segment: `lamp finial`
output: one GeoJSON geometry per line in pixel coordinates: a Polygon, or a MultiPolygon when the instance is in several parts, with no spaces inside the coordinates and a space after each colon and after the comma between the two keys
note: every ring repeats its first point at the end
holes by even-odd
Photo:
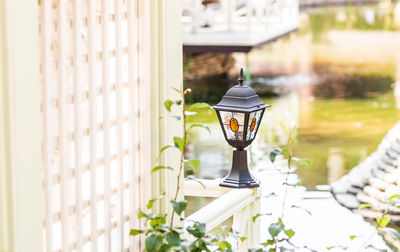
{"type": "Polygon", "coordinates": [[[240,71],[240,75],[238,79],[240,87],[241,86],[243,86],[243,83],[245,79],[244,80],[243,68],[241,68],[240,71]]]}

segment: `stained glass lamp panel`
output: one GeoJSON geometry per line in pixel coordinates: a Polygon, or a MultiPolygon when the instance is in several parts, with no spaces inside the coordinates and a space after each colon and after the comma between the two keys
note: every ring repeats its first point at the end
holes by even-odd
{"type": "Polygon", "coordinates": [[[244,127],[244,121],[245,115],[244,113],[227,111],[219,111],[220,115],[221,123],[223,127],[225,134],[227,140],[242,141],[243,141],[244,127]]]}
{"type": "Polygon", "coordinates": [[[253,140],[255,137],[259,126],[261,121],[261,118],[263,110],[258,110],[250,113],[247,128],[246,141],[253,140]]]}

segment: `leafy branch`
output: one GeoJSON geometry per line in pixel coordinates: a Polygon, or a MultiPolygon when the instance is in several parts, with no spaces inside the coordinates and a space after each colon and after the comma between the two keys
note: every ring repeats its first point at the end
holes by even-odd
{"type": "MultiPolygon", "coordinates": [[[[374,224],[375,228],[378,233],[385,232],[390,234],[395,239],[400,241],[400,234],[396,229],[388,227],[387,226],[390,222],[391,218],[387,215],[389,211],[389,206],[387,206],[384,210],[380,216],[375,218],[375,222],[374,224]]],[[[365,247],[369,248],[373,248],[377,250],[380,250],[376,248],[371,244],[367,246],[367,245],[375,235],[375,231],[368,236],[368,237],[361,246],[359,250],[359,251],[363,251],[365,247]]],[[[359,211],[363,209],[373,207],[373,204],[367,203],[363,204],[361,204],[358,208],[359,211]]],[[[393,199],[400,198],[400,194],[395,194],[391,196],[390,196],[387,201],[388,205],[393,199]]],[[[352,240],[358,236],[351,236],[352,240]]]]}
{"type": "MultiPolygon", "coordinates": [[[[281,125],[287,136],[287,142],[283,148],[276,148],[270,152],[269,158],[271,162],[275,162],[277,155],[284,155],[287,159],[287,169],[284,180],[282,184],[284,187],[284,192],[282,204],[282,208],[280,217],[277,222],[271,223],[268,229],[268,231],[271,236],[267,241],[261,244],[263,247],[269,251],[278,251],[278,247],[282,251],[297,249],[300,248],[296,246],[291,242],[291,238],[295,235],[295,231],[291,229],[286,229],[283,219],[284,219],[286,205],[288,192],[288,187],[295,187],[301,185],[301,183],[291,184],[289,182],[290,173],[292,172],[293,168],[292,166],[294,162],[308,166],[312,164],[311,160],[302,158],[295,157],[293,153],[293,146],[295,142],[297,131],[297,127],[293,127],[287,128],[283,123],[281,125]],[[285,247],[286,246],[290,246],[292,249],[285,247]]],[[[295,205],[292,205],[291,208],[297,208],[301,209],[305,211],[311,215],[311,213],[305,209],[295,205]]],[[[253,221],[260,216],[269,214],[258,214],[253,217],[253,221]]],[[[313,252],[313,250],[305,246],[301,248],[307,249],[313,252]]],[[[255,249],[254,252],[263,251],[263,249],[255,249]]]]}
{"type": "MultiPolygon", "coordinates": [[[[246,238],[240,236],[229,227],[223,227],[217,235],[206,234],[206,226],[204,223],[196,222],[186,228],[189,237],[184,236],[185,229],[181,226],[174,225],[175,215],[179,216],[181,221],[185,219],[181,216],[187,207],[187,200],[178,201],[179,193],[181,189],[181,181],[185,167],[195,170],[200,166],[200,161],[195,159],[191,160],[185,159],[185,149],[189,141],[189,132],[195,128],[203,128],[209,132],[211,131],[207,125],[196,123],[188,124],[188,118],[196,114],[196,110],[210,107],[205,103],[195,103],[186,108],[185,99],[185,95],[192,91],[188,88],[182,93],[177,89],[174,90],[181,94],[181,99],[176,101],[168,100],[164,101],[164,106],[167,111],[171,113],[174,106],[180,108],[180,115],[167,116],[183,122],[183,137],[177,136],[173,137],[173,143],[162,147],[157,158],[159,161],[161,154],[170,149],[174,149],[179,151],[179,166],[177,170],[170,166],[161,164],[154,167],[150,172],[153,173],[166,170],[174,173],[177,179],[176,189],[174,195],[170,201],[173,210],[171,216],[169,223],[167,223],[167,214],[148,214],[140,210],[137,217],[140,219],[144,218],[147,228],[143,229],[130,229],[130,235],[135,236],[142,234],[146,236],[145,243],[145,251],[199,251],[217,251],[232,251],[232,245],[226,240],[227,236],[233,236],[242,241],[246,238]]],[[[165,197],[165,192],[149,201],[146,207],[149,211],[157,201],[165,197]]],[[[204,186],[198,179],[193,176],[188,176],[187,180],[194,180],[204,186]]]]}

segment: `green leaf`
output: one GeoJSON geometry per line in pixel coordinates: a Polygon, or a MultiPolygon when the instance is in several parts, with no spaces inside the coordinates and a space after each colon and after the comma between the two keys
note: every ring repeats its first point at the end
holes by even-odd
{"type": "Polygon", "coordinates": [[[193,180],[200,184],[203,188],[204,189],[206,189],[206,185],[205,187],[204,183],[202,183],[199,179],[192,175],[187,176],[185,179],[188,180],[193,180]]]}
{"type": "Polygon", "coordinates": [[[165,107],[167,111],[171,112],[171,108],[174,103],[172,100],[169,99],[164,102],[164,107],[165,107]]]}
{"type": "Polygon", "coordinates": [[[183,151],[186,144],[184,139],[179,137],[174,137],[173,139],[175,147],[177,147],[181,152],[183,151]]]}
{"type": "Polygon", "coordinates": [[[299,182],[293,185],[293,187],[295,187],[302,186],[302,182],[300,180],[299,182]]]}
{"type": "Polygon", "coordinates": [[[165,151],[166,150],[170,148],[175,147],[174,145],[170,144],[171,145],[167,145],[161,148],[159,154],[159,155],[165,151]]]}
{"type": "Polygon", "coordinates": [[[367,203],[369,204],[361,204],[358,209],[359,210],[370,207],[373,205],[371,204],[367,203]]]}
{"type": "Polygon", "coordinates": [[[385,249],[380,249],[371,244],[366,247],[366,248],[375,250],[376,251],[383,252],[387,252],[387,250],[385,249]]]}
{"type": "Polygon", "coordinates": [[[147,209],[151,209],[153,207],[154,203],[156,200],[157,199],[153,199],[149,200],[149,201],[147,205],[146,204],[147,209]]]}
{"type": "Polygon", "coordinates": [[[397,230],[392,228],[384,227],[385,228],[381,228],[381,230],[387,232],[392,235],[392,236],[398,240],[400,240],[400,234],[397,230]]]}
{"type": "Polygon", "coordinates": [[[227,241],[221,241],[220,243],[219,241],[219,245],[218,243],[220,249],[222,249],[222,251],[232,251],[232,247],[230,243],[227,241]]]}
{"type": "Polygon", "coordinates": [[[197,238],[200,238],[204,236],[206,231],[206,225],[204,223],[196,222],[191,226],[187,227],[186,230],[192,235],[197,238]]]}
{"type": "Polygon", "coordinates": [[[178,100],[176,101],[175,102],[176,105],[181,105],[182,104],[182,100],[178,100]]]}
{"type": "Polygon", "coordinates": [[[301,158],[299,161],[305,164],[306,166],[311,167],[312,163],[313,162],[309,159],[301,158]]]}
{"type": "Polygon", "coordinates": [[[172,200],[170,201],[175,212],[179,215],[181,215],[181,213],[185,210],[187,206],[187,202],[186,200],[180,201],[179,202],[175,200],[172,200]]]}
{"type": "Polygon", "coordinates": [[[151,219],[150,224],[151,227],[154,228],[158,225],[161,224],[165,224],[166,222],[166,215],[160,215],[158,216],[157,216],[151,219]]]}
{"type": "Polygon", "coordinates": [[[206,103],[196,103],[192,104],[191,106],[189,106],[187,110],[191,111],[192,110],[197,109],[210,108],[210,105],[206,103]]]}
{"type": "Polygon", "coordinates": [[[171,232],[167,233],[166,237],[166,241],[167,241],[169,245],[174,246],[179,246],[181,242],[181,240],[179,234],[176,232],[171,232]]]}
{"type": "Polygon", "coordinates": [[[351,235],[350,238],[352,240],[353,240],[358,236],[352,235],[351,235]]]}
{"type": "Polygon", "coordinates": [[[272,237],[276,237],[283,229],[283,225],[282,225],[278,223],[273,223],[269,226],[268,230],[272,237]]]}
{"type": "Polygon", "coordinates": [[[154,167],[151,171],[151,173],[153,173],[160,170],[164,169],[173,170],[171,171],[175,170],[171,167],[169,166],[158,166],[154,167]]]}
{"type": "Polygon", "coordinates": [[[135,236],[139,234],[144,233],[144,230],[132,229],[130,231],[130,236],[135,236]]]}
{"type": "Polygon", "coordinates": [[[385,228],[390,221],[390,217],[386,216],[382,217],[384,218],[377,217],[376,220],[379,225],[381,228],[385,228]]]}
{"type": "Polygon", "coordinates": [[[211,131],[208,125],[204,124],[200,124],[196,123],[197,124],[192,124],[189,129],[191,129],[195,127],[200,127],[207,130],[209,133],[210,135],[211,133],[211,131]]]}
{"type": "Polygon", "coordinates": [[[273,162],[275,161],[277,155],[278,156],[282,151],[282,150],[281,148],[277,148],[273,150],[272,150],[270,154],[270,161],[273,162]]]}
{"type": "Polygon", "coordinates": [[[399,198],[400,196],[399,194],[395,194],[393,195],[387,199],[389,200],[387,201],[390,201],[395,198],[399,198]]]}
{"type": "Polygon", "coordinates": [[[288,237],[290,240],[291,236],[292,238],[295,233],[292,229],[291,229],[287,229],[289,230],[284,230],[284,232],[288,237]]]}
{"type": "Polygon", "coordinates": [[[158,200],[165,196],[165,192],[162,193],[158,196],[150,200],[149,201],[147,205],[146,204],[147,209],[151,209],[152,208],[154,203],[158,200]]]}
{"type": "Polygon", "coordinates": [[[140,210],[139,209],[138,216],[139,220],[141,218],[147,218],[147,219],[151,218],[151,216],[147,214],[140,210]]]}
{"type": "Polygon", "coordinates": [[[147,237],[145,241],[145,245],[146,251],[152,252],[153,251],[158,251],[162,245],[163,243],[163,238],[161,235],[155,234],[153,234],[148,237],[147,237]]]}
{"type": "Polygon", "coordinates": [[[266,247],[270,245],[272,245],[276,242],[273,240],[268,240],[265,242],[260,244],[265,247],[266,247]]]}
{"type": "Polygon", "coordinates": [[[256,215],[252,217],[252,221],[255,222],[257,218],[261,216],[262,215],[258,213],[257,215],[256,213],[256,215]]]}
{"type": "Polygon", "coordinates": [[[187,160],[189,161],[185,161],[184,164],[191,166],[195,172],[197,170],[200,164],[200,160],[187,160]]]}

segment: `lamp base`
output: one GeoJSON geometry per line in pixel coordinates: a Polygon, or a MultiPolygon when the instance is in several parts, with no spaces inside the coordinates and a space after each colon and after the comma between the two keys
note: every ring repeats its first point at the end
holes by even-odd
{"type": "Polygon", "coordinates": [[[228,176],[223,179],[219,185],[223,187],[238,188],[246,188],[259,187],[258,181],[253,178],[248,169],[247,162],[247,150],[233,150],[233,158],[232,167],[230,172],[228,176]]]}

